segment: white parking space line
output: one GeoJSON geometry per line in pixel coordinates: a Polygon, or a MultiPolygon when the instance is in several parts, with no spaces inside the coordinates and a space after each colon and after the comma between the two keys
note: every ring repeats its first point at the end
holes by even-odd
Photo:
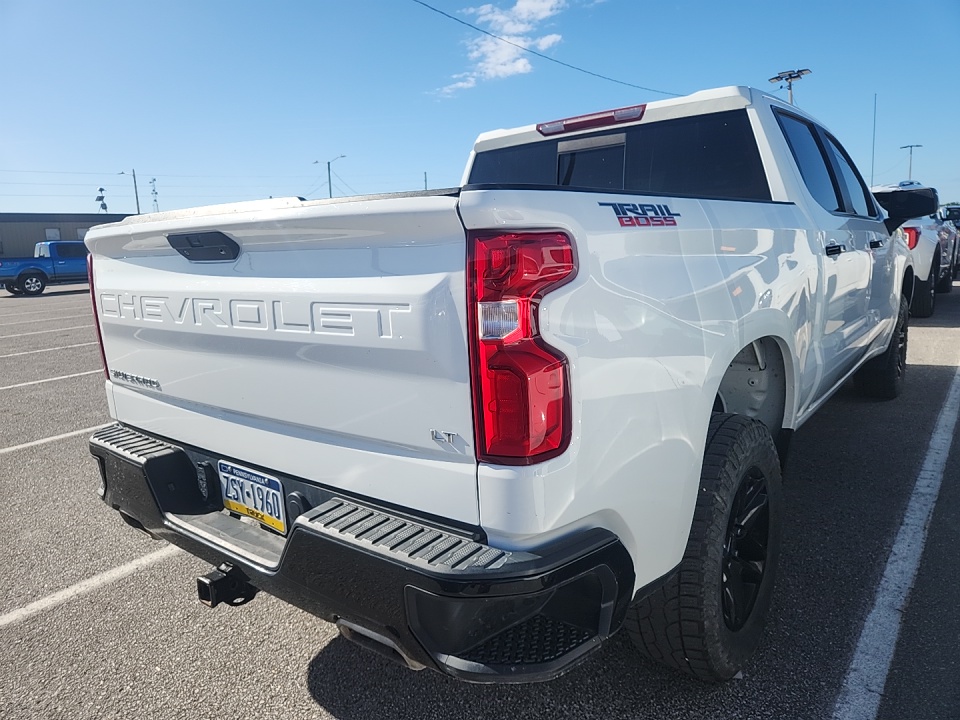
{"type": "Polygon", "coordinates": [[[834,710],[834,720],[876,720],[900,631],[902,619],[922,556],[932,515],[938,496],[960,409],[960,367],[958,367],[931,437],[927,452],[875,597],[874,605],[866,620],[834,710]]]}
{"type": "Polygon", "coordinates": [[[102,373],[103,369],[96,369],[98,370],[93,370],[45,379],[26,382],[5,386],[0,386],[0,391],[13,389],[35,385],[83,376],[98,373],[102,373]]]}
{"type": "Polygon", "coordinates": [[[79,329],[90,328],[94,325],[83,325],[81,326],[73,326],[64,328],[60,328],[38,331],[9,335],[0,335],[0,340],[7,338],[15,338],[39,334],[72,330],[79,329]]]}
{"type": "Polygon", "coordinates": [[[0,628],[20,622],[32,616],[55,607],[117,581],[138,571],[178,554],[180,550],[175,546],[169,545],[147,555],[89,578],[51,595],[0,616],[0,628]]]}
{"type": "Polygon", "coordinates": [[[20,311],[9,313],[4,313],[0,314],[0,319],[7,317],[19,317],[27,315],[44,314],[64,310],[73,310],[92,309],[89,303],[77,306],[52,306],[44,310],[20,311]]]}
{"type": "Polygon", "coordinates": [[[80,347],[94,345],[98,343],[94,341],[92,342],[88,342],[50,348],[12,353],[0,355],[0,359],[20,356],[39,353],[49,352],[80,347]]]}
{"type": "Polygon", "coordinates": [[[4,448],[0,448],[0,455],[11,453],[22,450],[81,435],[92,433],[106,426],[104,425],[98,425],[57,435],[4,448]]]}
{"type": "Polygon", "coordinates": [[[0,327],[8,327],[16,325],[33,324],[43,322],[49,322],[64,319],[74,319],[84,317],[90,318],[91,313],[82,313],[84,314],[70,315],[66,316],[62,315],[50,318],[42,319],[37,319],[27,320],[9,323],[0,323],[0,327]]]}

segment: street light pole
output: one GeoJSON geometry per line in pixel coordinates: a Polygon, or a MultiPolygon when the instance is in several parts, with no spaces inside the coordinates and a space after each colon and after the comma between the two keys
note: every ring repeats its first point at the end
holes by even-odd
{"type": "Polygon", "coordinates": [[[802,77],[811,73],[810,69],[799,69],[790,71],[782,71],[776,76],[769,79],[770,83],[786,82],[788,86],[788,100],[791,105],[794,105],[792,83],[803,78],[802,77]]]}
{"type": "MultiPolygon", "coordinates": [[[[345,155],[340,155],[326,162],[327,167],[328,181],[328,197],[332,199],[332,188],[331,167],[332,163],[341,158],[345,158],[345,155]]],[[[320,160],[315,160],[312,164],[320,164],[320,160]]]]}
{"type": "Polygon", "coordinates": [[[341,158],[345,158],[345,155],[339,155],[326,163],[328,172],[328,197],[332,199],[332,189],[331,170],[331,166],[333,162],[341,158]]]}
{"type": "MultiPolygon", "coordinates": [[[[132,175],[135,193],[137,214],[141,214],[137,184],[135,169],[132,169],[132,175]]],[[[126,174],[123,170],[119,174],[126,174]]]]}
{"type": "Polygon", "coordinates": [[[900,149],[909,149],[908,180],[912,180],[912,158],[913,148],[922,147],[924,146],[920,144],[911,144],[909,145],[901,146],[900,149]]]}

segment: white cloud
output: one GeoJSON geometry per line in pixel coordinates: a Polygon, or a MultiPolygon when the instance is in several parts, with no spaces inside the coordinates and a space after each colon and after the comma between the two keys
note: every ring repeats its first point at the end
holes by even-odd
{"type": "Polygon", "coordinates": [[[545,21],[561,12],[566,7],[566,0],[516,0],[512,7],[503,9],[489,3],[475,8],[467,8],[463,12],[474,17],[477,25],[507,40],[513,45],[486,35],[471,40],[468,44],[468,57],[473,63],[473,69],[453,77],[455,82],[440,89],[439,94],[448,96],[476,86],[478,82],[528,73],[533,69],[528,56],[522,48],[527,48],[542,52],[556,45],[563,38],[558,33],[538,35],[538,27],[545,21]]]}

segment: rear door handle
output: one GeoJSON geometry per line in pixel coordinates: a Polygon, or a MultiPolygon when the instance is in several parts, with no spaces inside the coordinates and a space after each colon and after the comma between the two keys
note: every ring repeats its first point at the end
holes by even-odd
{"type": "Polygon", "coordinates": [[[826,254],[829,256],[835,256],[840,254],[846,250],[845,245],[831,244],[826,246],[826,254]]]}

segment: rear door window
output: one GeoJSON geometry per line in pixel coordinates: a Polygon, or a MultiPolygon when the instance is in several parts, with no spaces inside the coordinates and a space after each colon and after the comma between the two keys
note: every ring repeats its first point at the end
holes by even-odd
{"type": "Polygon", "coordinates": [[[833,137],[826,135],[827,146],[838,172],[838,179],[841,185],[841,189],[845,191],[845,200],[848,213],[872,218],[877,214],[865,184],[846,152],[833,137]]]}
{"type": "Polygon", "coordinates": [[[54,246],[54,250],[59,257],[68,258],[74,258],[85,257],[89,252],[83,244],[78,243],[74,244],[62,244],[54,246]]]}
{"type": "Polygon", "coordinates": [[[735,110],[637,125],[563,140],[550,140],[482,152],[476,155],[469,178],[469,184],[532,185],[588,190],[622,190],[646,194],[746,200],[770,200],[769,186],[746,110],[735,110]]]}
{"type": "Polygon", "coordinates": [[[809,123],[788,114],[777,112],[776,115],[801,174],[803,181],[813,197],[822,207],[831,212],[843,212],[842,198],[830,172],[824,152],[813,126],[809,123]]]}

